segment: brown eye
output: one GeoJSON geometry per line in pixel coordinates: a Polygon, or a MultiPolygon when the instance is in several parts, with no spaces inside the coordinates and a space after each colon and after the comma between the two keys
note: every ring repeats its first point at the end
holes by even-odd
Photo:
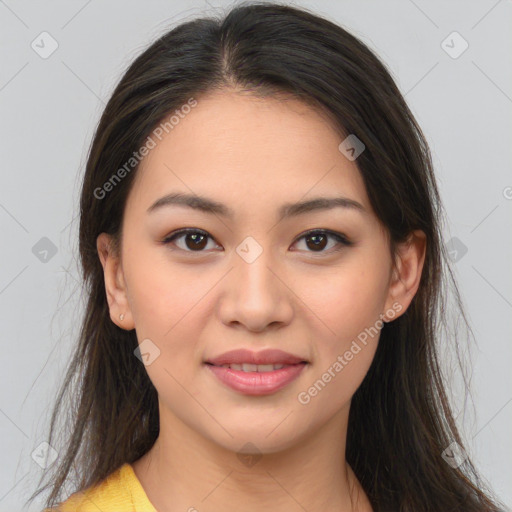
{"type": "Polygon", "coordinates": [[[328,236],[324,234],[312,234],[314,235],[309,235],[305,237],[306,243],[308,247],[315,251],[319,250],[323,250],[327,244],[328,236]]]}
{"type": "MultiPolygon", "coordinates": [[[[343,234],[325,230],[311,230],[300,237],[297,241],[305,240],[306,252],[321,253],[327,253],[335,252],[341,249],[341,246],[352,246],[353,242],[349,241],[343,234]],[[333,243],[329,246],[330,239],[333,243]]],[[[180,250],[187,252],[206,252],[208,241],[213,239],[207,232],[197,229],[187,228],[189,229],[182,229],[171,234],[163,240],[163,244],[173,244],[180,250]]]]}
{"type": "Polygon", "coordinates": [[[330,249],[337,246],[350,246],[354,244],[351,242],[342,234],[325,230],[313,230],[306,233],[299,238],[298,241],[304,239],[306,247],[306,252],[328,253],[335,252],[341,249],[341,247],[336,248],[332,252],[330,249]],[[329,250],[324,250],[329,245],[329,239],[331,239],[335,242],[329,247],[329,250]]]}
{"type": "Polygon", "coordinates": [[[184,229],[172,234],[163,241],[164,244],[174,243],[179,249],[189,252],[204,252],[203,249],[208,245],[208,239],[212,239],[209,234],[201,230],[193,229],[184,229]],[[174,241],[180,240],[183,239],[184,243],[181,246],[174,241]]]}
{"type": "Polygon", "coordinates": [[[200,234],[185,234],[185,243],[187,247],[193,250],[198,249],[203,249],[207,244],[207,236],[200,234]],[[189,243],[186,242],[191,242],[189,243]]]}

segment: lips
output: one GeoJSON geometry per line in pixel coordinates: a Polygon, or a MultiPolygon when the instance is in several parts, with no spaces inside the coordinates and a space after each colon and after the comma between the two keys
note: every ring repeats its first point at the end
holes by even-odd
{"type": "Polygon", "coordinates": [[[245,349],[236,349],[206,360],[205,363],[216,366],[231,364],[241,365],[245,364],[250,365],[295,365],[301,363],[308,363],[308,361],[301,357],[276,349],[268,349],[256,352],[245,349]]]}
{"type": "Polygon", "coordinates": [[[257,352],[245,349],[236,349],[206,360],[205,363],[206,369],[224,385],[241,394],[259,396],[273,394],[289,385],[300,376],[310,362],[301,357],[276,349],[268,349],[257,352]]]}
{"type": "Polygon", "coordinates": [[[294,380],[298,379],[307,366],[307,363],[296,363],[298,364],[285,365],[279,369],[271,371],[257,372],[251,371],[247,372],[210,364],[205,364],[205,370],[215,377],[220,383],[234,391],[244,395],[261,396],[273,394],[290,385],[294,380]]]}

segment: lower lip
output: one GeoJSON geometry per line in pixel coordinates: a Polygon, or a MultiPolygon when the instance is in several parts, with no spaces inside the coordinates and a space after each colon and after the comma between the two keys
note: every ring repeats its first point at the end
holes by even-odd
{"type": "Polygon", "coordinates": [[[236,391],[249,395],[255,395],[257,396],[271,394],[283,388],[298,377],[306,365],[306,363],[291,365],[280,369],[267,372],[247,372],[206,364],[206,365],[220,381],[236,391]]]}

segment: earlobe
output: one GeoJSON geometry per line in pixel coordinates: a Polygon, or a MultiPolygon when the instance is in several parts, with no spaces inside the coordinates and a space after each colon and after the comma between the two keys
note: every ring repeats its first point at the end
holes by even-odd
{"type": "MultiPolygon", "coordinates": [[[[398,249],[396,264],[390,281],[388,298],[386,302],[386,311],[392,308],[394,312],[398,310],[393,316],[395,319],[406,311],[413,299],[419,287],[426,253],[426,236],[424,232],[420,230],[416,230],[412,232],[407,241],[401,244],[398,249]]],[[[391,317],[386,320],[391,322],[391,317]]]]}
{"type": "Polygon", "coordinates": [[[111,321],[120,327],[127,330],[132,330],[134,326],[130,308],[127,297],[124,275],[119,255],[113,249],[111,234],[101,233],[97,238],[97,250],[100,261],[103,267],[106,296],[110,312],[111,321]]]}

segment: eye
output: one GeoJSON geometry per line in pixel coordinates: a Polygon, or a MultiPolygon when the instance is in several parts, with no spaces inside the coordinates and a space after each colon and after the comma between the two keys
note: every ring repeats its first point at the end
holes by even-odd
{"type": "Polygon", "coordinates": [[[340,233],[327,230],[320,230],[311,230],[299,237],[297,241],[305,240],[306,247],[313,250],[306,252],[314,252],[318,253],[333,252],[339,251],[342,247],[339,247],[333,251],[330,250],[326,251],[324,250],[328,244],[328,239],[330,238],[334,240],[334,242],[329,249],[337,246],[352,246],[353,242],[349,241],[345,236],[340,233]]]}
{"type": "Polygon", "coordinates": [[[207,232],[193,228],[186,229],[182,229],[170,235],[163,240],[164,245],[172,243],[176,240],[184,239],[184,246],[180,247],[177,243],[178,248],[187,252],[205,252],[201,250],[207,246],[208,238],[213,239],[207,232]]]}
{"type": "MultiPolygon", "coordinates": [[[[202,230],[194,228],[185,228],[177,231],[171,234],[163,240],[164,245],[174,243],[178,248],[187,252],[205,252],[203,249],[207,248],[209,238],[213,242],[213,238],[206,232],[202,230]],[[182,239],[184,243],[181,247],[176,241],[182,239]]],[[[295,243],[304,239],[307,247],[306,252],[314,252],[318,253],[335,252],[341,249],[340,247],[338,249],[325,251],[328,244],[328,240],[332,239],[334,242],[329,249],[337,246],[353,246],[353,242],[349,241],[343,234],[331,231],[315,229],[317,230],[311,230],[300,236],[295,243]]]]}

